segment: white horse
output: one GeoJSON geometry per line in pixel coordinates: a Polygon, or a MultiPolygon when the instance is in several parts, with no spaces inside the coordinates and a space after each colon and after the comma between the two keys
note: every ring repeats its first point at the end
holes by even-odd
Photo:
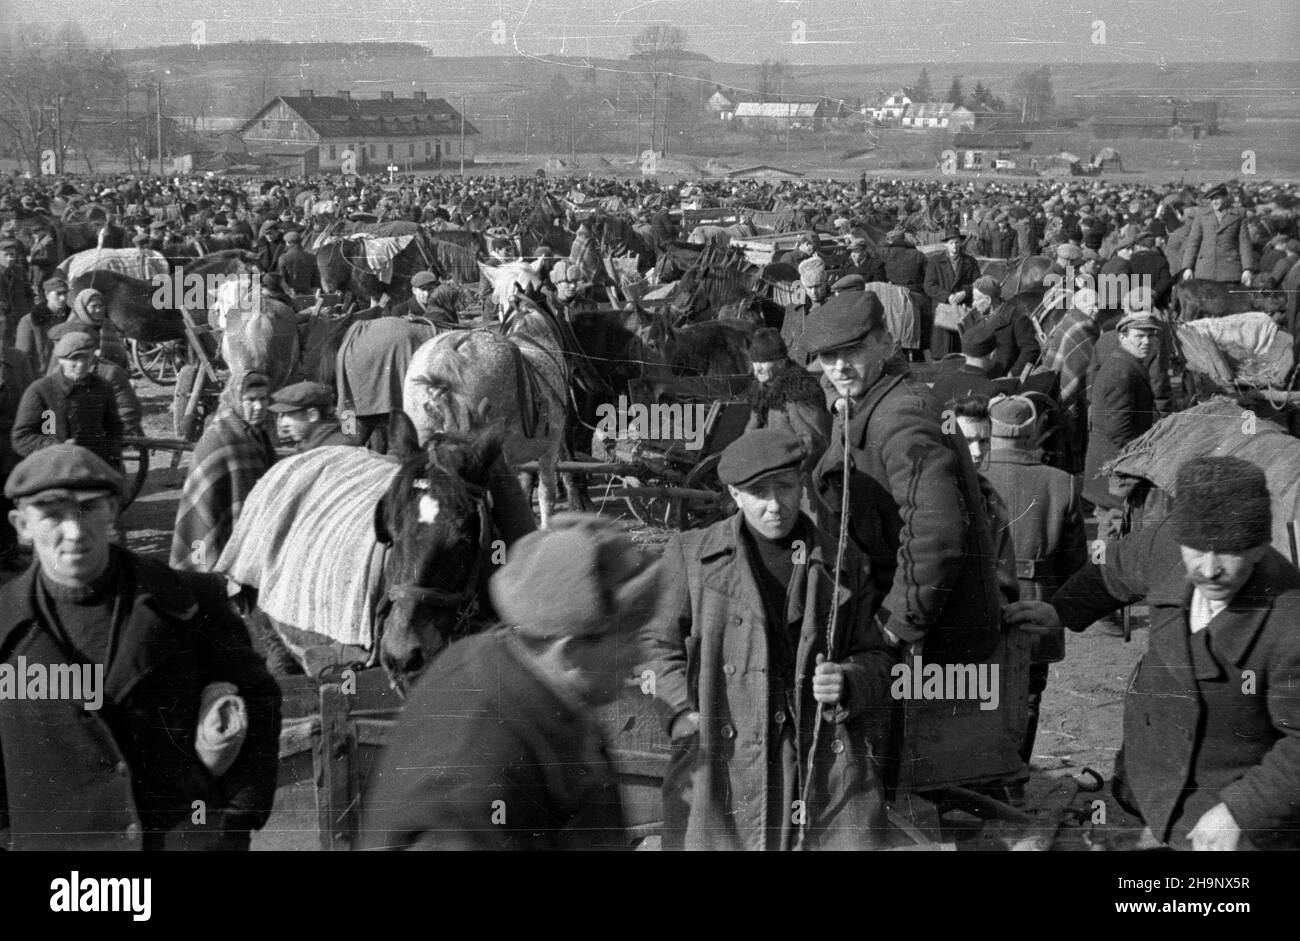
{"type": "Polygon", "coordinates": [[[492,266],[480,263],[480,269],[484,277],[488,279],[492,287],[492,295],[500,319],[504,320],[511,307],[513,297],[541,287],[543,282],[540,272],[544,260],[540,259],[533,262],[518,260],[497,266],[492,266]]]}

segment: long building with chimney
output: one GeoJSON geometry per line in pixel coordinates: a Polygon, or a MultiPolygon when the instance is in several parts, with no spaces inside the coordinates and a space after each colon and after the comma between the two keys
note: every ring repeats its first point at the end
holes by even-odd
{"type": "Polygon", "coordinates": [[[331,170],[341,169],[347,152],[354,153],[356,172],[374,172],[395,164],[401,171],[458,165],[463,154],[466,164],[473,161],[478,130],[444,99],[430,98],[420,90],[408,98],[397,98],[393,92],[380,92],[378,98],[355,99],[348,91],[339,91],[331,96],[318,95],[306,88],[296,96],[276,96],[242,126],[240,134],[250,153],[299,157],[304,167],[331,170]]]}

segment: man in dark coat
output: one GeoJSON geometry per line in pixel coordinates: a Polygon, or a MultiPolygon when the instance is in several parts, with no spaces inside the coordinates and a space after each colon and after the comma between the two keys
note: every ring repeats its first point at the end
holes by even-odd
{"type": "Polygon", "coordinates": [[[50,364],[50,356],[55,339],[49,336],[49,331],[57,324],[64,322],[69,317],[69,287],[67,281],[59,275],[46,280],[43,285],[44,299],[19,321],[16,330],[14,347],[28,358],[31,371],[34,376],[44,375],[50,364]]]}
{"type": "Polygon", "coordinates": [[[871,620],[875,594],[861,557],[851,546],[837,574],[835,540],[800,512],[803,447],[796,437],[771,428],[748,432],[722,452],[717,474],[739,506],[737,514],[708,528],[676,534],[665,549],[661,609],[647,634],[647,663],[674,747],[664,781],[664,848],[765,850],[878,848],[888,845],[879,753],[890,723],[889,673],[895,661],[894,647],[871,620]],[[836,636],[828,657],[826,627],[832,604],[838,604],[836,636]]]}
{"type": "MultiPolygon", "coordinates": [[[[963,249],[964,238],[961,232],[954,227],[944,231],[945,254],[927,257],[924,284],[924,291],[933,305],[970,305],[972,298],[971,293],[974,281],[980,277],[978,262],[963,249]]],[[[931,337],[931,351],[936,359],[941,359],[959,347],[959,338],[955,332],[935,325],[931,337]]]]}
{"type": "Polygon", "coordinates": [[[108,382],[95,373],[95,341],[88,333],[73,331],[62,336],[54,348],[53,356],[59,365],[58,371],[35,381],[23,393],[10,437],[15,452],[25,456],[60,442],[72,440],[95,453],[103,460],[116,467],[120,466],[124,427],[112,388],[108,382]]]}
{"type": "Polygon", "coordinates": [[[249,849],[250,832],[268,819],[275,794],[281,694],[216,580],[178,573],[109,543],[123,479],[86,448],[62,443],[27,458],[11,473],[4,492],[16,505],[8,520],[34,546],[35,562],[23,575],[0,589],[0,691],[11,685],[0,698],[0,846],[10,849],[73,850],[249,849]],[[48,671],[49,684],[35,697],[29,679],[33,663],[48,671]],[[28,683],[28,696],[16,697],[11,683],[28,683]],[[60,673],[65,684],[56,700],[54,684],[60,673]]]}
{"type": "Polygon", "coordinates": [[[1000,283],[992,277],[982,276],[972,284],[973,309],[985,317],[984,324],[994,335],[997,344],[988,374],[995,379],[1007,376],[1017,381],[1026,368],[1038,360],[1041,348],[1036,332],[1026,313],[1008,300],[1004,302],[1000,283]]]}
{"type": "Polygon", "coordinates": [[[973,395],[990,398],[997,393],[997,388],[989,373],[993,353],[996,347],[996,338],[986,323],[969,328],[962,337],[962,352],[944,358],[936,367],[936,377],[931,386],[932,395],[943,409],[949,408],[954,400],[973,395]]]}
{"type": "Polygon", "coordinates": [[[1183,279],[1198,278],[1219,281],[1231,289],[1239,285],[1250,287],[1256,266],[1255,250],[1249,236],[1244,211],[1232,207],[1226,185],[1220,184],[1205,194],[1209,204],[1190,212],[1191,220],[1181,258],[1181,274],[1183,279]]]}
{"type": "Polygon", "coordinates": [[[297,231],[288,231],[284,237],[284,247],[278,259],[274,270],[280,274],[291,294],[304,295],[311,294],[320,284],[319,269],[314,255],[301,248],[301,233],[297,231]]]}
{"type": "MultiPolygon", "coordinates": [[[[1072,474],[1044,465],[1032,447],[1041,417],[1031,400],[1023,396],[998,397],[990,403],[991,445],[988,461],[982,472],[1006,504],[1011,530],[1021,600],[1045,600],[1087,562],[1087,552],[1084,522],[1072,474]]],[[[1030,671],[1028,721],[1020,757],[1028,764],[1032,756],[1041,701],[1049,675],[1049,664],[1065,659],[1064,636],[1060,633],[1036,639],[1030,671]]]]}
{"type": "Polygon", "coordinates": [[[1193,850],[1300,849],[1300,631],[1300,572],[1272,547],[1271,497],[1264,472],[1253,463],[1232,457],[1202,457],[1186,462],[1177,473],[1171,517],[1106,546],[1101,564],[1090,562],[1054,594],[1051,604],[1024,602],[1007,607],[1006,622],[1036,632],[1064,627],[1077,631],[1122,606],[1145,601],[1150,611],[1150,643],[1129,684],[1124,703],[1123,744],[1116,761],[1113,790],[1121,805],[1140,816],[1155,843],[1193,850]],[[1222,509],[1230,493],[1231,513],[1222,509]]]}
{"type": "Polygon", "coordinates": [[[865,283],[883,282],[887,280],[885,265],[882,259],[871,254],[866,238],[857,237],[850,240],[849,247],[849,264],[840,271],[841,277],[854,274],[860,275],[865,283]]]}
{"type": "Polygon", "coordinates": [[[995,555],[979,484],[965,442],[943,426],[940,407],[928,387],[909,378],[905,366],[890,358],[892,345],[884,324],[883,309],[875,295],[850,292],[831,299],[810,318],[803,342],[818,358],[838,394],[849,403],[850,417],[835,416],[830,445],[813,474],[821,498],[837,514],[842,504],[845,436],[849,442],[850,536],[867,558],[873,582],[883,600],[876,614],[877,625],[899,644],[927,640],[927,648],[958,650],[973,658],[989,652],[997,640],[999,601],[995,555]]]}
{"type": "Polygon", "coordinates": [[[1100,539],[1111,539],[1120,535],[1124,513],[1124,501],[1110,492],[1109,477],[1100,474],[1101,468],[1115,457],[1121,448],[1150,429],[1156,418],[1156,406],[1145,362],[1154,338],[1159,329],[1159,321],[1148,315],[1130,315],[1121,320],[1117,330],[1119,345],[1102,364],[1089,390],[1090,424],[1082,491],[1083,497],[1094,505],[1100,539]]]}
{"type": "Polygon", "coordinates": [[[1141,286],[1146,282],[1149,287],[1154,307],[1161,310],[1167,309],[1174,280],[1167,260],[1156,244],[1157,234],[1152,230],[1144,230],[1135,237],[1132,253],[1128,260],[1129,271],[1138,284],[1134,286],[1141,286]]]}
{"type": "Polygon", "coordinates": [[[490,590],[495,609],[508,626],[457,642],[440,655],[419,682],[388,745],[362,827],[363,846],[373,849],[617,849],[629,846],[615,772],[592,710],[617,698],[637,659],[636,636],[652,615],[660,584],[660,564],[644,556],[611,522],[589,514],[557,514],[548,528],[525,535],[511,546],[506,566],[491,578],[490,590]]]}
{"type": "Polygon", "coordinates": [[[425,270],[413,276],[411,281],[412,297],[392,308],[389,315],[426,320],[436,325],[454,326],[459,324],[459,314],[460,292],[456,285],[451,283],[440,284],[437,276],[425,270]]]}
{"type": "Polygon", "coordinates": [[[891,283],[903,287],[918,294],[925,294],[925,278],[926,256],[920,252],[902,229],[896,229],[887,234],[887,245],[884,252],[884,262],[887,280],[891,283]]]}
{"type": "MultiPolygon", "coordinates": [[[[1151,294],[1142,288],[1135,288],[1122,300],[1121,309],[1124,315],[1149,316],[1154,318],[1157,326],[1144,361],[1153,394],[1158,418],[1174,411],[1174,388],[1170,375],[1173,344],[1173,332],[1168,322],[1156,316],[1151,304],[1151,294]]],[[[1119,346],[1119,335],[1116,329],[1107,329],[1097,339],[1087,371],[1087,388],[1091,388],[1101,367],[1119,346]]]]}
{"type": "Polygon", "coordinates": [[[26,254],[23,244],[14,238],[0,238],[0,333],[7,344],[13,344],[18,323],[30,312],[32,305],[31,292],[24,267],[20,261],[26,254]]]}

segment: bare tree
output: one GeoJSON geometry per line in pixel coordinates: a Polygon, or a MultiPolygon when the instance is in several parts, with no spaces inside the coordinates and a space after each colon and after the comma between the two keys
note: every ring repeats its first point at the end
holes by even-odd
{"type": "Polygon", "coordinates": [[[675,104],[673,94],[677,67],[684,53],[687,34],[681,28],[664,24],[650,24],[633,38],[631,59],[640,66],[639,73],[641,86],[649,100],[651,123],[651,148],[666,151],[670,127],[674,120],[675,104]]]}
{"type": "Polygon", "coordinates": [[[1049,67],[1045,65],[1036,70],[1021,72],[1016,78],[1011,89],[1012,103],[1021,110],[1021,124],[1037,124],[1047,119],[1054,105],[1054,94],[1052,86],[1049,67]]]}
{"type": "Polygon", "coordinates": [[[784,60],[765,59],[758,67],[758,73],[757,90],[761,101],[765,102],[773,98],[778,98],[783,95],[785,83],[790,76],[790,67],[784,60]]]}
{"type": "Polygon", "coordinates": [[[247,80],[249,111],[254,114],[266,104],[277,94],[283,78],[285,54],[283,49],[277,48],[279,44],[261,42],[252,44],[249,59],[249,69],[247,80]]]}

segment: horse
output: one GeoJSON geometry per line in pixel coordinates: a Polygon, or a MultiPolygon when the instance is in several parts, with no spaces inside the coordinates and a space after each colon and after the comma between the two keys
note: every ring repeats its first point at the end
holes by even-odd
{"type": "Polygon", "coordinates": [[[1052,259],[1042,255],[1031,255],[1016,259],[990,259],[983,261],[981,274],[999,280],[1003,297],[1011,297],[1025,291],[1041,288],[1043,278],[1052,265],[1052,259]]]}
{"type": "MultiPolygon", "coordinates": [[[[445,428],[466,427],[468,417],[485,399],[507,430],[503,447],[506,461],[513,466],[537,459],[538,504],[543,528],[549,523],[557,492],[556,465],[564,450],[571,376],[561,329],[537,291],[513,295],[509,312],[500,327],[448,331],[430,339],[415,352],[404,382],[404,410],[414,423],[422,442],[445,428]]],[[[531,481],[521,473],[521,486],[530,491],[531,481]]]]}
{"type": "Polygon", "coordinates": [[[1270,276],[1266,276],[1250,288],[1231,289],[1217,281],[1193,278],[1176,282],[1171,291],[1170,308],[1177,322],[1187,322],[1198,319],[1255,311],[1268,313],[1280,322],[1285,315],[1287,304],[1286,294],[1276,289],[1276,284],[1270,276]]]}
{"type": "Polygon", "coordinates": [[[168,298],[160,292],[166,287],[153,282],[131,277],[114,271],[99,270],[86,272],[71,281],[69,293],[72,298],[86,288],[93,288],[103,295],[107,316],[125,337],[142,342],[157,343],[185,339],[185,331],[179,307],[180,298],[168,298]]]}
{"type": "MultiPolygon", "coordinates": [[[[363,299],[369,304],[378,304],[385,295],[394,303],[411,297],[410,280],[412,276],[435,265],[435,260],[429,251],[419,227],[412,223],[406,223],[415,230],[407,243],[390,258],[391,271],[386,282],[371,266],[368,254],[366,237],[329,238],[316,248],[316,258],[323,291],[327,293],[349,294],[353,297],[363,299]]],[[[402,238],[398,235],[385,238],[402,238]]]]}
{"type": "Polygon", "coordinates": [[[541,268],[544,262],[540,259],[531,262],[519,260],[496,266],[479,263],[479,269],[483,278],[489,283],[494,304],[500,316],[504,317],[512,303],[512,298],[518,294],[542,288],[541,268]]]}
{"type": "Polygon", "coordinates": [[[222,331],[220,348],[222,357],[233,373],[252,370],[264,373],[270,379],[272,389],[277,389],[296,381],[301,353],[297,314],[291,304],[266,292],[251,278],[223,281],[217,292],[216,313],[222,331]]]}
{"type": "Polygon", "coordinates": [[[276,464],[251,492],[216,568],[242,587],[236,600],[274,674],[315,673],[333,663],[381,664],[394,688],[403,695],[431,659],[453,639],[479,629],[490,606],[485,593],[495,532],[485,491],[491,466],[501,452],[500,430],[481,429],[472,436],[440,435],[421,448],[408,417],[395,412],[387,429],[391,446],[386,458],[361,448],[337,447],[317,449],[276,464]]]}

